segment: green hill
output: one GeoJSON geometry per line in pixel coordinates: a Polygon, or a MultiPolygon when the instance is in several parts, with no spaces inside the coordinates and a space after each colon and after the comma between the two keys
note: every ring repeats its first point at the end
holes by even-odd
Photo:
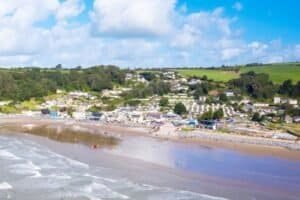
{"type": "Polygon", "coordinates": [[[175,71],[177,71],[182,75],[186,77],[195,76],[201,77],[205,75],[210,79],[212,79],[216,81],[219,81],[226,82],[232,79],[237,78],[239,77],[241,73],[250,72],[248,71],[253,71],[257,73],[264,73],[269,74],[271,80],[276,83],[281,83],[285,80],[290,79],[294,82],[300,81],[300,63],[277,63],[279,64],[274,64],[259,66],[242,66],[239,71],[235,71],[234,68],[229,68],[233,70],[230,70],[222,68],[216,69],[207,69],[203,68],[195,69],[179,69],[175,71]]]}

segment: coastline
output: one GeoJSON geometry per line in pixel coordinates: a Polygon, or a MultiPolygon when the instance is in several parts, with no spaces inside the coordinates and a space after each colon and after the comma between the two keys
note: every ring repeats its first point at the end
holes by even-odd
{"type": "Polygon", "coordinates": [[[196,173],[188,171],[184,171],[168,167],[153,163],[145,162],[141,160],[108,153],[100,149],[98,150],[94,150],[78,144],[65,144],[56,142],[43,137],[30,135],[18,134],[14,134],[13,137],[32,141],[43,146],[57,154],[73,160],[76,165],[87,166],[88,169],[99,166],[108,177],[104,177],[101,179],[115,181],[121,177],[125,177],[134,182],[131,184],[142,185],[138,187],[157,188],[164,188],[169,191],[174,190],[184,195],[195,194],[195,195],[199,194],[202,199],[211,199],[238,200],[242,199],[249,200],[254,199],[275,200],[285,199],[296,200],[299,192],[292,189],[273,188],[273,187],[266,185],[258,185],[246,180],[237,180],[225,178],[223,177],[196,173]]]}
{"type": "Polygon", "coordinates": [[[112,137],[121,140],[131,136],[142,136],[156,138],[160,140],[169,140],[180,143],[188,143],[192,145],[199,145],[223,148],[238,151],[244,153],[261,156],[274,156],[287,159],[296,160],[300,160],[300,141],[295,142],[279,139],[271,139],[222,133],[213,132],[209,130],[205,131],[182,132],[174,130],[168,130],[162,129],[154,133],[151,128],[138,126],[134,127],[129,127],[125,125],[119,124],[101,123],[97,122],[85,121],[67,120],[22,116],[0,116],[0,132],[4,130],[14,132],[14,131],[5,129],[6,125],[16,126],[26,128],[23,132],[26,132],[27,127],[38,126],[60,127],[57,129],[66,128],[72,128],[76,131],[84,130],[88,133],[94,135],[94,134],[106,137],[112,137]]]}
{"type": "Polygon", "coordinates": [[[84,129],[91,133],[100,135],[117,137],[121,139],[120,144],[107,146],[102,146],[98,149],[90,148],[83,143],[58,142],[44,135],[25,134],[16,132],[6,132],[2,129],[3,135],[18,138],[32,141],[55,152],[91,167],[99,167],[108,171],[103,174],[109,174],[109,178],[116,178],[125,177],[135,183],[148,184],[161,187],[170,187],[176,190],[193,192],[227,198],[234,200],[243,199],[297,199],[299,182],[299,171],[290,172],[289,168],[298,169],[299,161],[299,152],[286,149],[265,146],[228,143],[219,141],[199,140],[184,138],[158,138],[150,134],[148,128],[129,128],[108,124],[97,124],[86,122],[76,122],[72,120],[58,120],[23,117],[18,118],[0,119],[0,128],[9,123],[16,125],[29,127],[46,124],[50,127],[74,127],[84,129]],[[284,162],[283,166],[277,165],[284,162]],[[193,165],[188,166],[188,162],[193,165]]]}

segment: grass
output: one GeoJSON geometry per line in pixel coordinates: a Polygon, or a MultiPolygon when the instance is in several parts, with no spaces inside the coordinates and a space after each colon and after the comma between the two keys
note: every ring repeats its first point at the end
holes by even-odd
{"type": "Polygon", "coordinates": [[[275,83],[281,83],[285,80],[290,79],[295,83],[300,80],[300,64],[298,63],[280,63],[276,64],[260,66],[246,67],[242,67],[240,68],[240,72],[237,73],[233,71],[225,71],[221,69],[180,69],[175,71],[177,71],[182,75],[186,77],[196,76],[199,77],[203,77],[205,74],[209,79],[213,79],[215,81],[227,82],[228,81],[239,77],[241,73],[245,73],[251,71],[253,71],[257,73],[264,73],[269,74],[271,80],[275,83]]]}
{"type": "Polygon", "coordinates": [[[257,73],[264,73],[269,74],[271,80],[276,83],[281,83],[286,80],[289,79],[293,80],[293,82],[296,82],[300,80],[300,64],[273,64],[275,65],[268,66],[258,67],[260,66],[252,67],[247,67],[241,68],[241,73],[247,72],[250,71],[254,71],[257,73]]]}
{"type": "Polygon", "coordinates": [[[211,69],[185,69],[183,70],[177,70],[180,74],[186,77],[196,76],[197,77],[202,77],[205,75],[209,78],[207,79],[212,79],[216,81],[226,82],[232,79],[238,78],[239,77],[239,73],[236,73],[232,71],[227,71],[211,69]]]}
{"type": "Polygon", "coordinates": [[[289,124],[285,126],[285,129],[292,134],[298,137],[300,137],[300,124],[296,124],[292,123],[294,124],[289,124]]]}
{"type": "Polygon", "coordinates": [[[300,124],[295,123],[289,124],[281,124],[273,123],[269,123],[268,126],[270,129],[275,130],[283,130],[288,132],[295,136],[300,137],[300,124]]]}

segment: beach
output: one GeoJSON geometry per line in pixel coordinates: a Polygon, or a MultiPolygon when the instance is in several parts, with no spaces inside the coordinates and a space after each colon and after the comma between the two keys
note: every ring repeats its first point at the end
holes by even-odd
{"type": "MultiPolygon", "coordinates": [[[[176,142],[193,143],[216,147],[221,147],[259,155],[272,155],[284,158],[299,159],[300,149],[300,141],[292,141],[280,139],[274,139],[257,137],[253,137],[242,135],[224,133],[208,130],[201,130],[190,132],[186,132],[180,131],[172,126],[168,125],[163,126],[157,131],[153,131],[154,128],[140,125],[132,126],[123,124],[111,123],[106,123],[91,121],[78,121],[70,119],[69,120],[63,119],[54,119],[37,117],[17,116],[4,116],[0,118],[0,129],[15,132],[25,132],[30,133],[30,130],[37,128],[42,128],[53,129],[58,133],[62,130],[67,129],[76,132],[81,132],[85,135],[88,135],[87,140],[92,136],[97,135],[119,139],[123,139],[127,136],[140,136],[140,135],[157,138],[165,140],[171,140],[176,142]]],[[[40,136],[47,136],[45,131],[40,131],[40,136]]],[[[93,145],[93,141],[87,144],[89,145],[93,145]]]]}
{"type": "MultiPolygon", "coordinates": [[[[250,199],[295,199],[299,198],[300,172],[299,152],[280,147],[246,144],[235,147],[232,142],[223,142],[211,140],[197,141],[186,139],[157,138],[150,134],[148,128],[125,128],[121,126],[105,124],[96,124],[89,122],[79,122],[47,119],[21,118],[1,119],[0,151],[2,175],[0,177],[0,199],[18,199],[25,194],[27,199],[40,199],[44,191],[48,199],[158,199],[250,199]],[[97,148],[85,140],[80,141],[64,140],[59,142],[60,137],[56,138],[50,137],[51,133],[38,135],[34,134],[22,134],[2,129],[12,124],[30,130],[37,126],[58,127],[72,127],[81,132],[101,135],[105,139],[98,140],[97,148]],[[20,183],[34,183],[35,187],[27,187],[20,183]],[[115,138],[116,142],[106,142],[109,137],[115,138]]],[[[76,134],[77,139],[83,139],[76,134]]]]}

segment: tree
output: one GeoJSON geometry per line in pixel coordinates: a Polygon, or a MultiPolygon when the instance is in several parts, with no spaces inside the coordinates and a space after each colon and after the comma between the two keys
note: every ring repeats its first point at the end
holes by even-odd
{"type": "Polygon", "coordinates": [[[216,111],[213,113],[213,119],[218,120],[222,119],[224,116],[224,114],[223,109],[220,109],[216,111]]]}
{"type": "Polygon", "coordinates": [[[166,97],[162,97],[159,102],[159,105],[162,107],[167,107],[169,104],[169,99],[166,97]]]}
{"type": "Polygon", "coordinates": [[[200,116],[198,118],[199,121],[206,120],[219,120],[223,118],[224,116],[224,114],[223,109],[220,109],[214,112],[210,109],[210,110],[204,113],[200,116]]]}
{"type": "Polygon", "coordinates": [[[257,112],[255,113],[254,113],[252,117],[252,121],[259,122],[263,121],[262,120],[262,118],[258,112],[257,112]]]}
{"type": "Polygon", "coordinates": [[[174,108],[174,113],[179,114],[177,115],[182,115],[187,113],[187,110],[184,104],[180,102],[181,103],[177,103],[174,108]]]}
{"type": "Polygon", "coordinates": [[[281,94],[290,96],[292,95],[294,86],[293,87],[292,80],[291,81],[290,79],[285,81],[281,84],[283,85],[280,85],[278,93],[281,94]]]}
{"type": "Polygon", "coordinates": [[[227,98],[226,94],[222,93],[221,95],[220,93],[219,100],[222,102],[228,102],[228,96],[227,98]]]}
{"type": "Polygon", "coordinates": [[[199,121],[205,120],[209,120],[213,119],[213,113],[211,109],[210,110],[204,113],[200,116],[198,118],[199,121]]]}
{"type": "Polygon", "coordinates": [[[57,64],[55,67],[55,69],[62,69],[62,64],[57,64]]]}
{"type": "Polygon", "coordinates": [[[243,75],[242,73],[240,78],[229,81],[229,86],[231,87],[240,89],[243,93],[247,94],[252,97],[258,99],[268,99],[273,97],[277,90],[277,88],[269,79],[269,75],[264,73],[256,74],[255,72],[251,71],[244,74],[243,75]]]}

